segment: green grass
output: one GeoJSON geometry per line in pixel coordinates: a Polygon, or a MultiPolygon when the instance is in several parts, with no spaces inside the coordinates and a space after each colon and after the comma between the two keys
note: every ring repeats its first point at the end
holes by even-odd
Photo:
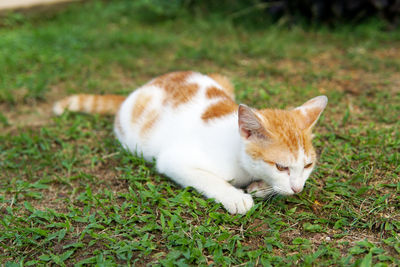
{"type": "Polygon", "coordinates": [[[216,15],[167,17],[153,16],[127,1],[113,1],[113,5],[91,0],[90,3],[73,5],[60,12],[29,15],[10,14],[1,18],[0,39],[0,232],[0,262],[10,266],[63,265],[171,265],[310,266],[394,266],[400,264],[400,94],[399,90],[400,50],[400,31],[382,32],[375,21],[356,27],[344,26],[331,32],[321,27],[316,30],[288,29],[275,25],[251,28],[243,24],[235,24],[216,15]],[[280,197],[267,201],[256,199],[256,206],[245,216],[231,216],[220,205],[205,199],[192,189],[182,189],[154,171],[154,165],[123,151],[112,132],[112,118],[79,114],[65,114],[59,118],[51,115],[51,104],[66,95],[79,92],[127,94],[154,76],[170,71],[192,69],[204,72],[220,72],[231,77],[235,85],[238,101],[257,107],[293,107],[320,93],[329,96],[329,104],[315,129],[316,136],[314,142],[320,156],[319,163],[302,193],[291,197],[280,197]]]}

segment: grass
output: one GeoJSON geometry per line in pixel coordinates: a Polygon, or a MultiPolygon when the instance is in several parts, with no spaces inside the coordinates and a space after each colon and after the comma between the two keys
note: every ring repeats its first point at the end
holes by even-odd
{"type": "Polygon", "coordinates": [[[250,28],[213,15],[205,16],[153,17],[128,1],[114,1],[112,5],[102,2],[92,1],[84,4],[73,5],[60,12],[31,15],[9,14],[1,19],[0,38],[0,214],[0,262],[8,266],[57,265],[64,266],[107,265],[212,265],[253,266],[257,265],[302,266],[394,266],[400,264],[400,119],[400,31],[381,32],[376,21],[356,27],[344,26],[334,30],[323,29],[307,30],[296,27],[289,30],[278,25],[261,28],[250,28]],[[178,69],[193,69],[203,72],[220,72],[232,78],[239,101],[257,107],[289,107],[297,105],[318,94],[326,94],[331,101],[315,129],[316,136],[314,142],[320,156],[319,163],[302,193],[291,197],[279,197],[266,202],[257,198],[255,207],[246,215],[231,216],[218,204],[204,198],[192,189],[182,189],[154,171],[154,165],[124,151],[112,134],[112,118],[68,113],[60,117],[51,116],[51,107],[56,99],[78,92],[127,94],[154,76],[178,69]]]}

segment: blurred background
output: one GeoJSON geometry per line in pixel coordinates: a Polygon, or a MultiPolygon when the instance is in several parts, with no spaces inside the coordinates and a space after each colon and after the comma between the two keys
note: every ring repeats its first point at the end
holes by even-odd
{"type": "MultiPolygon", "coordinates": [[[[321,23],[326,23],[332,26],[345,22],[350,23],[359,23],[372,17],[376,17],[383,20],[387,23],[387,27],[392,28],[398,26],[400,13],[400,0],[286,0],[223,0],[219,1],[205,0],[138,0],[126,2],[153,13],[158,16],[171,17],[179,15],[184,10],[193,14],[200,14],[219,13],[237,21],[251,21],[255,23],[264,23],[273,22],[284,23],[290,25],[298,23],[306,23],[310,24],[321,23]]],[[[78,0],[9,0],[0,2],[0,10],[8,10],[56,5],[62,3],[80,1],[78,0]]]]}
{"type": "Polygon", "coordinates": [[[174,0],[170,1],[156,0],[143,0],[136,3],[147,8],[157,14],[167,16],[171,16],[178,15],[181,10],[184,9],[196,14],[213,13],[215,12],[226,15],[233,20],[239,21],[243,20],[263,24],[270,22],[275,22],[289,25],[306,23],[311,24],[325,23],[332,26],[345,22],[350,23],[359,23],[371,17],[377,17],[387,22],[387,26],[390,28],[396,27],[399,22],[400,8],[400,0],[283,0],[279,1],[269,0],[224,0],[220,1],[204,0],[174,0]]]}

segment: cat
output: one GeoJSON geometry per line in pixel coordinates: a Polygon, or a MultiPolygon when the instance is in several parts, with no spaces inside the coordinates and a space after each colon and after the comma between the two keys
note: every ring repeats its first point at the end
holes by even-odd
{"type": "Polygon", "coordinates": [[[257,197],[265,197],[272,194],[289,195],[301,192],[317,161],[316,154],[312,144],[312,129],[327,104],[327,96],[318,96],[291,110],[267,109],[258,110],[242,104],[236,104],[234,98],[234,87],[226,77],[218,74],[205,75],[190,71],[182,71],[169,73],[155,78],[131,93],[127,98],[114,95],[72,95],[54,104],[54,111],[58,116],[66,110],[105,114],[115,114],[114,131],[116,136],[125,149],[143,156],[146,161],[156,160],[156,168],[158,172],[164,174],[183,187],[192,187],[205,196],[222,204],[230,214],[246,214],[254,205],[252,194],[257,197]]]}

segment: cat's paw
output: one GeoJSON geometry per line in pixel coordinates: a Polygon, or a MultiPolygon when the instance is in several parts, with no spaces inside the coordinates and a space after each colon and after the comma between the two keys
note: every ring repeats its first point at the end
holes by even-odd
{"type": "Polygon", "coordinates": [[[220,201],[221,203],[229,213],[234,214],[245,214],[254,206],[254,202],[251,195],[243,193],[240,189],[225,195],[220,201]]]}

